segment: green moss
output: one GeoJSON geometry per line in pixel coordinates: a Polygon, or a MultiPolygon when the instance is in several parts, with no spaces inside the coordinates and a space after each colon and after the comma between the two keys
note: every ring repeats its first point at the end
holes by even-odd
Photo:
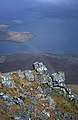
{"type": "Polygon", "coordinates": [[[35,87],[36,86],[37,87],[39,85],[38,82],[34,81],[30,83],[35,87]]]}

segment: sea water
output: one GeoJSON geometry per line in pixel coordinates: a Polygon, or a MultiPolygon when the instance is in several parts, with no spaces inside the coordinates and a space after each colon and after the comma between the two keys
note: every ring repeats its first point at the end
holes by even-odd
{"type": "Polygon", "coordinates": [[[24,0],[24,2],[21,1],[23,0],[6,0],[8,1],[4,0],[0,0],[0,23],[3,24],[8,24],[10,25],[8,29],[11,31],[17,31],[21,32],[26,31],[31,32],[35,35],[34,36],[31,40],[29,40],[23,43],[19,43],[7,41],[0,41],[0,55],[13,54],[19,52],[43,52],[61,54],[78,54],[78,14],[77,16],[78,12],[77,6],[69,7],[60,5],[60,6],[49,5],[45,5],[40,3],[35,3],[27,0],[26,5],[24,0]],[[20,20],[24,22],[19,24],[14,24],[13,20],[20,20]]]}

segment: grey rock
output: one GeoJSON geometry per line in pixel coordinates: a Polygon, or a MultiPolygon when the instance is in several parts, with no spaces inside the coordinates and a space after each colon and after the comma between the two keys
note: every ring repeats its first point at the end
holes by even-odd
{"type": "Polygon", "coordinates": [[[20,99],[24,101],[25,99],[25,95],[23,94],[22,93],[19,97],[20,99]]]}
{"type": "Polygon", "coordinates": [[[48,112],[46,112],[45,108],[42,112],[46,117],[50,117],[50,113],[48,112]]]}
{"type": "Polygon", "coordinates": [[[53,80],[54,81],[58,82],[59,83],[63,83],[65,81],[65,77],[64,72],[60,72],[52,74],[53,80]]]}
{"type": "Polygon", "coordinates": [[[78,115],[76,115],[75,120],[78,120],[78,115]]]}
{"type": "Polygon", "coordinates": [[[30,91],[33,91],[35,89],[31,88],[30,87],[30,91]]]}
{"type": "Polygon", "coordinates": [[[43,93],[43,91],[40,85],[39,87],[38,85],[37,90],[42,93],[43,93]]]}
{"type": "Polygon", "coordinates": [[[23,120],[21,116],[16,116],[15,115],[14,120],[23,120]]]}
{"type": "Polygon", "coordinates": [[[3,98],[6,104],[9,105],[15,104],[13,98],[10,94],[5,94],[7,95],[3,95],[3,98]]]}
{"type": "Polygon", "coordinates": [[[55,109],[56,103],[52,98],[48,96],[47,98],[48,100],[49,105],[54,111],[55,109]]]}
{"type": "Polygon", "coordinates": [[[14,88],[15,86],[15,82],[12,80],[11,76],[7,76],[3,75],[5,76],[1,76],[2,80],[2,85],[5,86],[10,86],[8,87],[14,88]]]}
{"type": "Polygon", "coordinates": [[[2,92],[0,92],[0,96],[3,96],[5,94],[2,92]]]}
{"type": "Polygon", "coordinates": [[[52,80],[50,76],[48,75],[42,75],[42,79],[41,83],[46,84],[47,83],[51,88],[52,86],[52,80]]]}
{"type": "Polygon", "coordinates": [[[31,70],[27,70],[25,71],[25,75],[27,79],[27,80],[31,82],[32,81],[34,81],[34,75],[33,75],[31,70]]]}
{"type": "Polygon", "coordinates": [[[17,72],[19,77],[22,79],[25,77],[24,72],[20,70],[17,71],[19,72],[17,72]]]}
{"type": "Polygon", "coordinates": [[[47,96],[51,96],[52,92],[52,89],[50,88],[43,88],[44,95],[45,93],[47,96]]]}
{"type": "Polygon", "coordinates": [[[38,72],[42,74],[43,73],[47,73],[47,69],[45,65],[44,66],[42,62],[36,62],[33,64],[33,68],[38,72]]]}
{"type": "Polygon", "coordinates": [[[38,99],[42,97],[42,94],[37,94],[35,97],[38,99]]]}
{"type": "Polygon", "coordinates": [[[23,100],[18,97],[14,97],[14,102],[17,104],[22,105],[23,104],[23,100]]]}

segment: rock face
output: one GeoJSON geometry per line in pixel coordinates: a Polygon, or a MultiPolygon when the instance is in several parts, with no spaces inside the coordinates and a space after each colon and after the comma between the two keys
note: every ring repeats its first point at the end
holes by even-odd
{"type": "Polygon", "coordinates": [[[9,75],[5,76],[1,76],[2,80],[2,85],[4,86],[8,86],[14,88],[15,86],[15,84],[11,77],[12,76],[7,76],[9,75]]]}
{"type": "Polygon", "coordinates": [[[55,82],[60,83],[64,83],[65,79],[65,77],[64,72],[60,72],[52,74],[53,80],[55,82]]]}
{"type": "Polygon", "coordinates": [[[31,70],[27,71],[25,71],[25,75],[29,82],[30,81],[34,81],[34,75],[33,75],[31,70]]]}
{"type": "Polygon", "coordinates": [[[42,74],[43,73],[47,73],[47,69],[45,65],[44,66],[42,62],[38,63],[40,62],[36,62],[33,64],[33,68],[38,72],[42,74]]]}
{"type": "Polygon", "coordinates": [[[5,94],[7,95],[3,95],[3,98],[5,102],[8,106],[15,104],[14,103],[13,97],[9,94],[5,94]]]}
{"type": "Polygon", "coordinates": [[[20,70],[18,71],[18,75],[22,80],[25,76],[24,75],[24,72],[20,70]]]}
{"type": "Polygon", "coordinates": [[[77,102],[78,98],[76,94],[72,93],[70,89],[67,88],[64,82],[65,80],[65,76],[64,72],[59,72],[51,74],[53,75],[48,75],[50,74],[46,71],[48,71],[45,65],[44,66],[42,62],[39,62],[41,63],[35,62],[33,65],[34,70],[35,70],[41,74],[43,75],[40,76],[41,82],[41,83],[46,84],[48,84],[51,88],[60,92],[61,94],[61,91],[65,93],[63,94],[66,95],[71,101],[72,99],[72,101],[74,104],[74,106],[77,102]]]}
{"type": "MultiPolygon", "coordinates": [[[[58,109],[57,108],[58,104],[57,106],[58,101],[54,101],[56,100],[52,97],[52,94],[55,92],[61,95],[62,96],[66,97],[68,101],[72,101],[72,105],[74,109],[77,104],[78,104],[78,96],[67,87],[64,82],[65,80],[65,74],[62,72],[53,73],[52,75],[49,74],[47,69],[45,65],[41,62],[40,63],[36,62],[33,65],[33,70],[29,70],[21,71],[21,70],[8,73],[1,73],[0,76],[0,82],[1,86],[0,97],[1,101],[4,101],[4,103],[2,103],[2,106],[7,105],[7,108],[9,105],[10,110],[14,111],[15,110],[11,108],[16,105],[17,106],[19,107],[19,114],[16,114],[16,111],[14,115],[7,118],[11,120],[11,118],[15,120],[45,120],[52,120],[64,118],[65,120],[69,119],[70,120],[69,116],[74,120],[74,119],[76,120],[77,116],[73,114],[73,116],[70,112],[70,116],[67,112],[64,113],[58,109]]],[[[4,119],[6,120],[6,118],[4,119]]]]}

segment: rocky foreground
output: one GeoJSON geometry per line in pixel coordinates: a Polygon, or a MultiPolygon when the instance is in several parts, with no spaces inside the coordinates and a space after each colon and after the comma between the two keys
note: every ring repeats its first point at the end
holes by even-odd
{"type": "Polygon", "coordinates": [[[76,93],[66,86],[64,80],[65,82],[65,77],[64,72],[60,72],[60,71],[56,73],[55,72],[51,74],[48,71],[48,70],[45,65],[44,66],[42,62],[35,62],[33,65],[33,69],[31,70],[27,70],[21,71],[21,70],[5,73],[0,73],[0,119],[3,120],[78,120],[78,92],[76,92],[76,93]]]}

